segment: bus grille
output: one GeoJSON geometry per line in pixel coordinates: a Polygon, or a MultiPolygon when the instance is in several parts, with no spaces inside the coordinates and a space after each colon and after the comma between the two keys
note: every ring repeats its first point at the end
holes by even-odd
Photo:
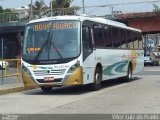
{"type": "Polygon", "coordinates": [[[65,69],[61,69],[57,70],[37,70],[33,71],[34,75],[36,76],[40,76],[53,75],[63,75],[65,73],[65,69]]]}

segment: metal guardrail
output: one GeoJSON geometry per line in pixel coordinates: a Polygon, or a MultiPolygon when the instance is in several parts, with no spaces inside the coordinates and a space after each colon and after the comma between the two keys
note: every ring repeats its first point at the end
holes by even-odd
{"type": "Polygon", "coordinates": [[[51,9],[43,10],[35,10],[31,12],[33,12],[32,15],[30,10],[25,11],[27,10],[22,11],[21,9],[21,11],[7,12],[0,13],[0,22],[4,22],[9,21],[7,22],[16,21],[23,21],[35,19],[46,16],[48,17],[50,16],[65,15],[71,15],[76,14],[77,9],[79,8],[75,7],[71,8],[73,7],[69,8],[60,8],[49,10],[51,9]],[[24,15],[25,14],[27,15],[24,15]]]}
{"type": "MultiPolygon", "coordinates": [[[[156,10],[155,6],[159,7],[160,5],[160,1],[158,0],[153,0],[151,1],[147,1],[133,2],[127,3],[109,4],[103,5],[89,6],[85,6],[85,14],[91,16],[101,16],[106,17],[104,16],[109,16],[113,17],[113,15],[118,14],[138,13],[141,12],[154,12],[155,8],[156,10]]],[[[32,14],[30,10],[18,11],[16,11],[8,13],[0,13],[0,22],[4,22],[9,21],[7,22],[14,21],[24,21],[34,19],[36,19],[40,17],[45,17],[61,15],[73,15],[82,14],[83,12],[83,8],[81,7],[71,7],[69,8],[61,8],[50,10],[51,9],[41,10],[34,10],[33,9],[32,14]]]]}
{"type": "Polygon", "coordinates": [[[4,60],[0,60],[2,66],[0,68],[0,77],[2,80],[2,85],[4,82],[4,78],[7,78],[15,76],[16,77],[16,81],[18,84],[19,80],[18,78],[21,76],[21,71],[20,66],[21,62],[20,64],[21,60],[19,59],[2,59],[4,60]]]}
{"type": "MultiPolygon", "coordinates": [[[[125,3],[111,4],[102,5],[92,6],[86,6],[85,9],[85,14],[89,15],[90,16],[100,16],[102,17],[114,19],[114,15],[121,14],[139,13],[146,12],[155,12],[155,6],[160,7],[160,1],[158,0],[154,0],[150,1],[146,1],[132,2],[125,3]]],[[[82,7],[81,9],[78,11],[82,11],[82,7]]]]}
{"type": "Polygon", "coordinates": [[[74,8],[61,8],[50,10],[51,9],[45,10],[41,10],[31,11],[33,12],[32,15],[30,10],[25,11],[27,10],[22,11],[6,12],[0,13],[0,27],[11,26],[24,26],[31,20],[32,20],[43,17],[57,16],[60,15],[71,15],[76,14],[76,12],[77,8],[73,7],[74,8]]]}
{"type": "Polygon", "coordinates": [[[5,13],[0,13],[0,22],[9,21],[18,21],[29,20],[28,16],[22,18],[20,17],[20,13],[16,12],[3,12],[5,13]]]}

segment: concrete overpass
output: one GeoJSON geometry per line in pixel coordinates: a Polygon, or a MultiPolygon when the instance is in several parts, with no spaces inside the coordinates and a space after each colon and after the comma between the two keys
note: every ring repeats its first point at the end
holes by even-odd
{"type": "MultiPolygon", "coordinates": [[[[18,20],[16,21],[0,21],[0,46],[2,46],[2,38],[3,40],[4,50],[3,54],[4,52],[4,58],[11,59],[15,58],[20,54],[21,48],[21,40],[20,40],[22,37],[24,33],[25,26],[26,24],[29,20],[18,20]]],[[[2,53],[0,49],[0,59],[1,57],[1,53],[2,53]]]]}
{"type": "Polygon", "coordinates": [[[131,27],[137,28],[142,30],[143,34],[149,34],[154,33],[152,34],[159,33],[160,33],[160,11],[156,11],[158,12],[149,12],[137,13],[123,14],[119,14],[115,15],[115,18],[116,20],[124,23],[131,27]]]}

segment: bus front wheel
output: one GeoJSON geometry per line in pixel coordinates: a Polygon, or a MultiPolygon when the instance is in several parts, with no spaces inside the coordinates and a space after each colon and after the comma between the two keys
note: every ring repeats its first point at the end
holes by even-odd
{"type": "Polygon", "coordinates": [[[101,69],[100,68],[96,68],[96,69],[94,77],[94,83],[91,84],[91,89],[95,91],[99,90],[101,88],[102,76],[101,69]]]}

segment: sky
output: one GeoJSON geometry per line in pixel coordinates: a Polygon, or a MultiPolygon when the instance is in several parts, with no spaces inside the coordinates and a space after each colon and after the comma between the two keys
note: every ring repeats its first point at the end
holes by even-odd
{"type": "MultiPolygon", "coordinates": [[[[151,1],[149,0],[84,0],[85,6],[89,6],[100,5],[112,4],[121,3],[140,1],[151,1]]],[[[26,5],[30,4],[31,0],[0,0],[0,5],[4,8],[20,8],[22,6],[28,6],[26,5]]],[[[82,0],[73,0],[75,1],[71,4],[75,6],[80,6],[81,8],[82,4],[82,0]]],[[[52,0],[44,0],[44,2],[48,5],[50,4],[48,3],[52,0]]],[[[32,0],[34,4],[34,2],[37,0],[32,0]]]]}

